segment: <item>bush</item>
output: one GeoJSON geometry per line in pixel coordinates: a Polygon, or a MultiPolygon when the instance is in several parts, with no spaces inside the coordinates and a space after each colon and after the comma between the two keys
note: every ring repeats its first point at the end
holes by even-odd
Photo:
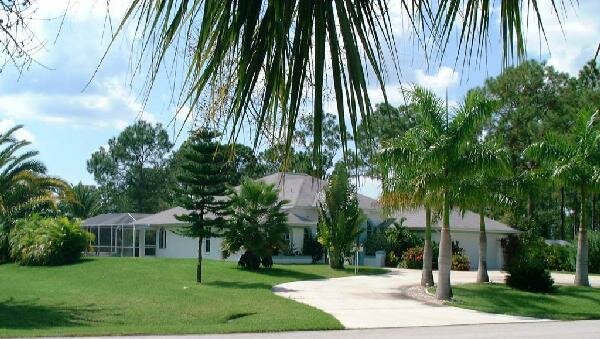
{"type": "Polygon", "coordinates": [[[453,270],[460,271],[469,271],[470,269],[470,262],[469,257],[463,254],[453,254],[452,257],[451,269],[453,270]]]}
{"type": "Polygon", "coordinates": [[[12,259],[22,265],[57,265],[73,263],[79,260],[82,254],[86,249],[93,238],[93,235],[83,230],[80,223],[76,221],[71,221],[65,217],[55,218],[44,218],[35,215],[30,218],[18,220],[10,235],[10,239],[11,255],[12,259]]]}
{"type": "Polygon", "coordinates": [[[547,246],[542,239],[529,239],[517,238],[518,243],[513,247],[517,249],[512,255],[510,261],[506,266],[508,274],[506,278],[506,284],[511,287],[522,290],[533,292],[548,292],[552,291],[554,282],[550,275],[546,258],[545,253],[547,246]]]}
{"type": "Polygon", "coordinates": [[[322,260],[324,250],[322,245],[318,241],[317,237],[315,237],[309,229],[305,228],[304,231],[304,237],[302,253],[304,255],[308,255],[312,257],[312,263],[316,263],[322,260]]]}
{"type": "Polygon", "coordinates": [[[545,252],[545,259],[549,270],[556,271],[567,271],[571,272],[575,270],[576,247],[569,245],[566,246],[555,244],[551,245],[547,245],[545,252]]]}
{"type": "Polygon", "coordinates": [[[406,250],[402,256],[402,260],[400,264],[401,268],[414,269],[418,269],[422,268],[423,262],[423,247],[413,247],[406,250]]]}
{"type": "Polygon", "coordinates": [[[387,238],[384,229],[380,228],[376,228],[369,234],[368,234],[366,239],[364,243],[364,247],[365,255],[375,255],[375,251],[384,250],[389,253],[390,249],[390,243],[387,238]]]}
{"type": "Polygon", "coordinates": [[[588,232],[589,254],[588,252],[589,258],[589,272],[592,273],[600,274],[600,231],[592,231],[588,232]]]}

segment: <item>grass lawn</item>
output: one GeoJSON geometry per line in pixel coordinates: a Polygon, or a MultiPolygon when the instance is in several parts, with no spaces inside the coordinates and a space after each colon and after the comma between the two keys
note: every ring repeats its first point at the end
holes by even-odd
{"type": "MultiPolygon", "coordinates": [[[[277,265],[269,270],[254,272],[238,269],[236,263],[204,260],[204,281],[202,285],[195,284],[195,261],[186,259],[98,258],[67,266],[51,267],[23,267],[11,264],[0,265],[0,336],[106,335],[113,334],[219,333],[225,332],[340,329],[341,325],[334,317],[312,307],[274,295],[271,291],[273,285],[290,281],[353,275],[353,269],[333,270],[324,265],[277,265]]],[[[382,269],[362,268],[359,274],[376,274],[386,272],[382,269]]]]}
{"type": "Polygon", "coordinates": [[[556,292],[544,294],[525,292],[510,288],[503,284],[467,284],[453,286],[454,300],[449,305],[486,312],[562,320],[600,319],[600,289],[570,286],[557,286],[556,292]]]}

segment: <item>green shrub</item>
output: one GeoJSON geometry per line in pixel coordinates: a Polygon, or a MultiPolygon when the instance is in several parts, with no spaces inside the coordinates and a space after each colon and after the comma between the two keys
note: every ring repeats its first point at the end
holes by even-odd
{"type": "Polygon", "coordinates": [[[93,235],[83,230],[79,221],[69,221],[66,217],[54,218],[45,218],[35,215],[30,218],[18,220],[10,235],[11,258],[22,265],[58,265],[72,263],[78,261],[92,239],[93,235]]]}
{"type": "Polygon", "coordinates": [[[451,269],[453,270],[460,271],[469,271],[470,269],[470,262],[469,257],[463,254],[453,254],[452,257],[451,269]]]}
{"type": "Polygon", "coordinates": [[[381,228],[376,228],[368,234],[366,239],[364,243],[364,247],[365,255],[375,255],[375,251],[383,250],[387,252],[391,252],[391,247],[387,237],[385,233],[385,229],[381,228]]]}
{"type": "Polygon", "coordinates": [[[588,252],[589,258],[589,272],[591,273],[600,274],[600,231],[594,231],[588,232],[589,254],[588,252]]]}
{"type": "Polygon", "coordinates": [[[304,232],[304,236],[302,254],[304,255],[308,255],[312,257],[312,263],[316,263],[320,261],[323,257],[324,250],[322,245],[318,241],[317,237],[315,237],[309,229],[305,227],[304,232]]]}
{"type": "Polygon", "coordinates": [[[422,268],[423,262],[423,247],[416,247],[410,248],[405,251],[402,256],[402,260],[400,264],[401,268],[414,269],[418,269],[422,268]]]}
{"type": "Polygon", "coordinates": [[[571,272],[575,270],[576,247],[570,245],[564,246],[562,245],[554,244],[552,245],[547,245],[545,252],[545,259],[549,270],[556,271],[566,271],[571,272]]]}
{"type": "Polygon", "coordinates": [[[547,292],[552,291],[554,282],[550,275],[548,264],[546,260],[545,253],[547,246],[542,239],[520,239],[518,249],[512,256],[510,261],[506,265],[508,274],[506,278],[506,284],[511,287],[522,290],[533,292],[547,292]]]}

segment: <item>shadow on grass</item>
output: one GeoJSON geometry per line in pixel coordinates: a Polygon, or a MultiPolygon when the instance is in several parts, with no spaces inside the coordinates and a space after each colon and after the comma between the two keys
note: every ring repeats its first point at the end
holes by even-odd
{"type": "Polygon", "coordinates": [[[0,328],[15,329],[37,329],[55,327],[86,326],[96,322],[97,315],[103,311],[92,304],[74,307],[62,305],[41,305],[36,303],[35,300],[22,301],[16,301],[12,298],[0,302],[0,328]]]}
{"type": "Polygon", "coordinates": [[[212,286],[216,286],[225,288],[246,289],[271,289],[273,285],[264,283],[248,283],[236,281],[224,281],[219,280],[203,283],[205,285],[212,286]]]}
{"type": "Polygon", "coordinates": [[[481,284],[455,288],[455,294],[456,300],[453,305],[488,312],[532,317],[564,320],[587,319],[600,319],[600,308],[594,305],[600,304],[600,290],[591,288],[584,288],[568,286],[560,286],[552,293],[533,293],[521,291],[501,285],[493,285],[481,284]]]}

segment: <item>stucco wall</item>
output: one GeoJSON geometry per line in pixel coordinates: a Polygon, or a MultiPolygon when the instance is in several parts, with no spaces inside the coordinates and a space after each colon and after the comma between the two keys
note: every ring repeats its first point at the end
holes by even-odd
{"type": "MultiPolygon", "coordinates": [[[[157,245],[156,257],[183,258],[197,258],[198,239],[196,238],[185,237],[175,233],[167,227],[166,230],[166,248],[162,249],[158,248],[158,243],[157,245]]],[[[202,254],[204,258],[211,259],[222,259],[221,252],[221,238],[210,238],[210,252],[206,252],[205,245],[205,239],[202,244],[202,254]]],[[[236,257],[231,260],[237,260],[236,257]]]]}

